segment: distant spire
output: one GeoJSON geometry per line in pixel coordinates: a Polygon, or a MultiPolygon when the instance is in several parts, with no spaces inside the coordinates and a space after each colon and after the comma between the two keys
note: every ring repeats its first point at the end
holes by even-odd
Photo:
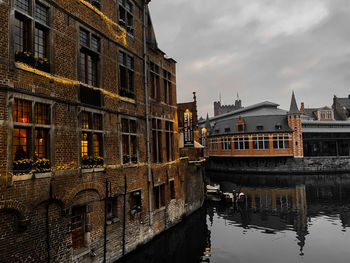
{"type": "Polygon", "coordinates": [[[219,99],[221,105],[221,92],[219,92],[219,99]]]}
{"type": "Polygon", "coordinates": [[[294,91],[293,90],[292,95],[290,107],[290,109],[288,113],[291,114],[300,114],[300,112],[297,106],[296,100],[295,97],[294,91]]]}
{"type": "Polygon", "coordinates": [[[206,128],[209,133],[211,129],[209,118],[208,113],[207,113],[205,125],[205,129],[206,128]]]}
{"type": "Polygon", "coordinates": [[[237,100],[241,99],[239,97],[239,93],[237,91],[237,100]]]}

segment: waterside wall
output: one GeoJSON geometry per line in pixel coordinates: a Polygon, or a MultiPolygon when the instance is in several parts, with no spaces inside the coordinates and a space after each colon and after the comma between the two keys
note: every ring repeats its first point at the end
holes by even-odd
{"type": "Polygon", "coordinates": [[[206,164],[206,171],[212,171],[225,172],[223,171],[233,172],[239,174],[308,174],[333,173],[343,173],[350,172],[350,157],[323,157],[314,157],[300,158],[296,159],[291,157],[261,158],[243,158],[221,157],[209,157],[206,164]]]}

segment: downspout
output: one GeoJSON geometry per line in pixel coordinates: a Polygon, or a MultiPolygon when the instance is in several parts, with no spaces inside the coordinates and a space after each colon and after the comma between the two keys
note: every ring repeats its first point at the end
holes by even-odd
{"type": "Polygon", "coordinates": [[[109,195],[108,191],[108,187],[109,183],[108,180],[106,180],[105,185],[105,197],[104,204],[105,208],[104,211],[104,253],[103,262],[105,263],[107,259],[107,199],[109,195]]]}
{"type": "Polygon", "coordinates": [[[46,235],[47,251],[48,255],[47,256],[47,262],[49,263],[51,262],[51,258],[50,251],[51,250],[50,243],[50,238],[49,221],[49,208],[50,204],[52,201],[52,181],[50,181],[49,192],[49,199],[46,204],[46,235]]]}
{"type": "Polygon", "coordinates": [[[126,175],[124,175],[124,186],[123,203],[123,221],[122,238],[122,256],[126,255],[125,254],[125,245],[126,225],[126,202],[127,186],[126,175]]]}
{"type": "Polygon", "coordinates": [[[148,191],[148,195],[149,217],[149,223],[150,227],[153,223],[152,212],[152,205],[151,184],[151,172],[150,139],[150,132],[149,117],[149,104],[148,89],[147,70],[146,41],[146,11],[147,1],[144,1],[143,6],[143,46],[144,74],[144,78],[145,96],[146,118],[146,147],[147,165],[147,169],[148,191]]]}

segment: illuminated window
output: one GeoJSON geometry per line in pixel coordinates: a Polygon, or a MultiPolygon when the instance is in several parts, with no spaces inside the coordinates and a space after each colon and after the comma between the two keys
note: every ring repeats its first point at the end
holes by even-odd
{"type": "Polygon", "coordinates": [[[14,122],[29,123],[30,121],[30,116],[31,102],[25,100],[15,99],[14,108],[14,115],[13,113],[14,118],[14,122]]]}
{"type": "Polygon", "coordinates": [[[81,137],[81,156],[102,157],[103,155],[103,123],[101,114],[83,111],[81,113],[81,130],[82,128],[81,137]]]}
{"type": "Polygon", "coordinates": [[[132,163],[137,163],[138,159],[137,154],[137,141],[136,128],[137,130],[136,124],[136,120],[134,119],[123,118],[121,119],[122,133],[122,162],[123,164],[132,163]]]}
{"type": "Polygon", "coordinates": [[[46,125],[50,123],[49,110],[49,105],[40,103],[36,103],[35,106],[35,120],[36,124],[44,124],[46,125]]]}
{"type": "Polygon", "coordinates": [[[32,159],[34,162],[38,159],[49,159],[49,143],[51,123],[50,118],[50,106],[47,104],[15,98],[14,100],[13,111],[14,126],[12,138],[13,149],[12,150],[13,160],[16,161],[23,159],[32,159]],[[31,110],[33,105],[34,103],[34,111],[31,110]]]}

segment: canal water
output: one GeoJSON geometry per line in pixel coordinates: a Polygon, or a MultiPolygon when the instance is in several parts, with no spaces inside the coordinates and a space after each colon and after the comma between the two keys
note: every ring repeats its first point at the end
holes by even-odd
{"type": "Polygon", "coordinates": [[[211,262],[215,263],[234,262],[278,262],[286,263],[290,262],[345,263],[350,262],[350,175],[277,176],[246,176],[235,176],[227,174],[209,174],[208,176],[212,182],[219,183],[223,191],[240,190],[247,195],[246,201],[238,205],[220,202],[207,202],[203,208],[187,218],[180,224],[160,235],[151,242],[123,258],[120,262],[180,263],[211,262]]]}

